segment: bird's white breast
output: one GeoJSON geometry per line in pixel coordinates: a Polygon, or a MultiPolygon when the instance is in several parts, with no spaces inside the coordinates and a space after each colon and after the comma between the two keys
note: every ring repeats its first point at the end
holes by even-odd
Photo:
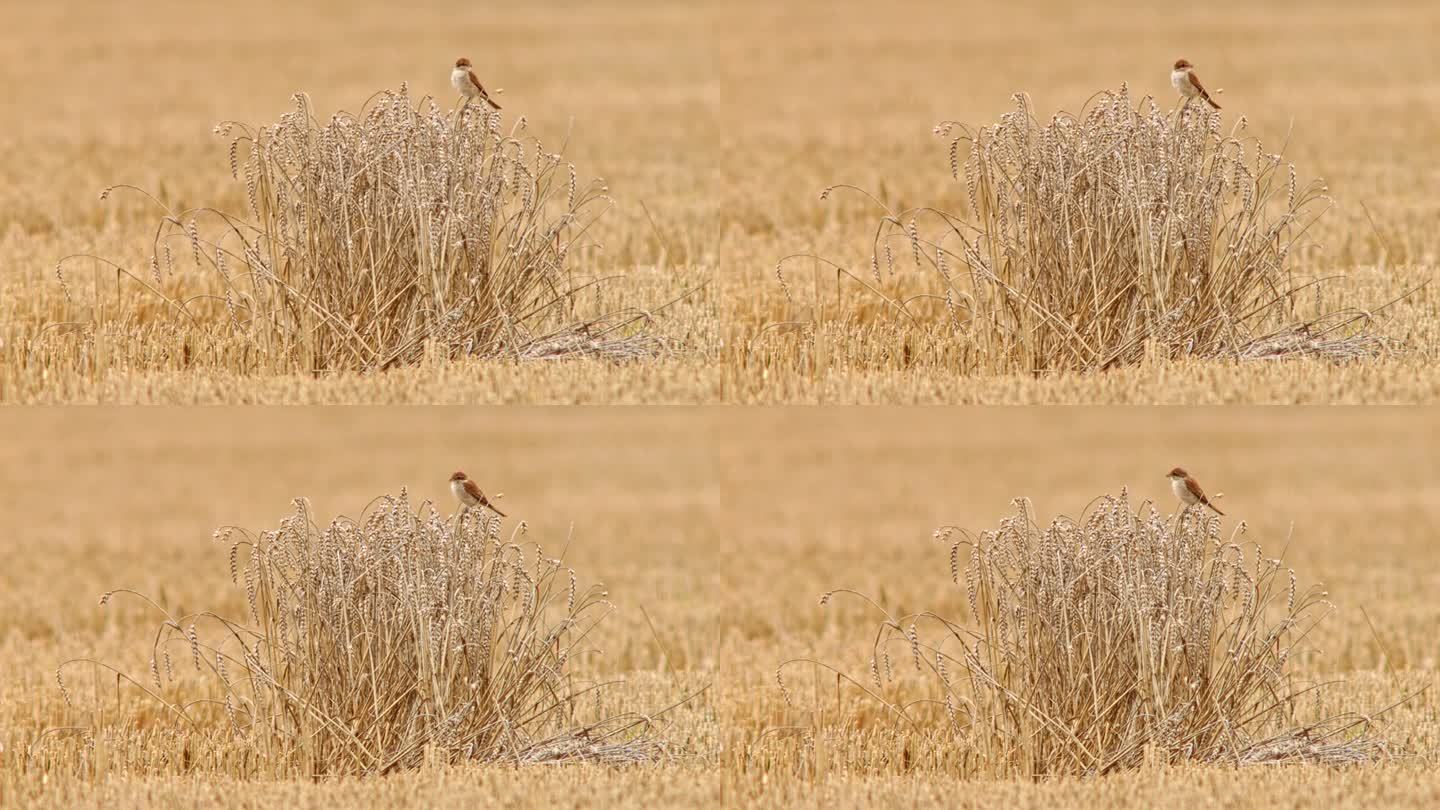
{"type": "MultiPolygon", "coordinates": [[[[469,96],[472,90],[468,71],[461,68],[452,69],[452,85],[461,93],[469,96]]],[[[460,488],[456,483],[452,482],[452,488],[459,492],[460,488]]]]}
{"type": "Polygon", "coordinates": [[[461,481],[451,481],[450,484],[453,495],[463,504],[469,504],[469,497],[461,481]]]}
{"type": "Polygon", "coordinates": [[[1191,83],[1188,71],[1178,70],[1174,70],[1171,77],[1173,86],[1184,95],[1189,96],[1195,95],[1195,89],[1191,83]]]}
{"type": "Polygon", "coordinates": [[[1173,493],[1183,502],[1189,504],[1193,503],[1197,500],[1191,492],[1183,479],[1173,479],[1172,477],[1171,482],[1173,493]]]}

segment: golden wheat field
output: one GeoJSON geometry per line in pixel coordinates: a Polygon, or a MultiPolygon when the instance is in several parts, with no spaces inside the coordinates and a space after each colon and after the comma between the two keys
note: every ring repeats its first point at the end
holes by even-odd
{"type": "MultiPolygon", "coordinates": [[[[1435,5],[1420,1],[1275,7],[1226,1],[1188,9],[1026,1],[983,10],[932,2],[877,8],[864,3],[533,5],[456,14],[440,4],[322,3],[198,7],[151,1],[123,6],[90,2],[6,7],[0,37],[10,89],[2,99],[0,231],[0,399],[11,402],[290,403],[643,402],[1259,403],[1432,401],[1440,384],[1436,360],[1435,113],[1440,97],[1429,33],[1437,22],[1435,5]],[[1277,360],[1200,359],[1131,342],[1127,361],[1101,371],[1033,371],[1034,362],[964,348],[931,302],[941,292],[902,239],[873,275],[868,267],[880,206],[967,211],[965,184],[950,177],[947,141],[931,133],[941,120],[993,125],[1023,91],[1039,124],[1126,83],[1133,103],[1147,94],[1174,108],[1166,70],[1179,54],[1194,61],[1223,104],[1223,132],[1245,117],[1247,150],[1282,151],[1303,184],[1321,177],[1334,204],[1305,230],[1288,262],[1296,278],[1326,280],[1285,298],[1299,322],[1325,312],[1346,314],[1337,338],[1363,326],[1386,339],[1384,350],[1349,362],[1309,356],[1277,360]],[[188,232],[156,246],[165,206],[187,230],[186,209],[210,207],[248,220],[245,183],[233,180],[218,122],[274,123],[304,91],[318,122],[406,83],[411,102],[432,95],[446,111],[455,105],[446,70],[457,54],[469,54],[504,106],[506,129],[522,115],[546,151],[562,145],[582,184],[601,177],[613,201],[563,259],[567,279],[585,285],[570,299],[574,322],[602,323],[588,333],[659,340],[636,359],[592,356],[540,360],[435,351],[419,337],[391,355],[373,349],[375,372],[322,365],[309,344],[278,360],[264,341],[232,332],[236,312],[208,255],[193,263],[188,232]],[[887,301],[920,300],[919,319],[902,318],[887,301]],[[851,184],[876,198],[844,191],[819,199],[831,184],[851,184]],[[792,253],[817,257],[788,262],[782,287],[776,265],[792,253]],[[163,296],[188,303],[184,317],[163,296]]],[[[324,321],[344,331],[347,311],[332,306],[324,321]]],[[[1021,322],[1009,337],[1023,342],[1037,325],[1021,322]]]]}
{"type": "MultiPolygon", "coordinates": [[[[1054,411],[554,410],[510,408],[477,422],[466,409],[12,411],[3,415],[5,488],[0,690],[0,805],[448,806],[991,806],[1433,806],[1436,796],[1435,605],[1436,442],[1424,413],[1362,409],[1084,410],[1059,418],[1054,411]],[[857,602],[818,603],[826,590],[855,588],[893,612],[963,612],[964,586],[951,583],[946,545],[931,538],[935,527],[951,524],[979,532],[1011,513],[1010,498],[1031,498],[1039,520],[1082,511],[1095,497],[1129,487],[1132,498],[1172,508],[1163,472],[1181,457],[1221,498],[1226,536],[1237,525],[1295,569],[1301,588],[1320,583],[1336,607],[1306,639],[1291,666],[1300,682],[1330,684],[1293,707],[1299,718],[1378,712],[1372,729],[1387,745],[1383,757],[1364,764],[1182,765],[1157,761],[1107,776],[1004,779],[975,775],[942,744],[898,733],[871,699],[808,664],[787,671],[788,702],[775,677],[785,659],[812,658],[861,672],[878,615],[857,602]],[[382,777],[267,778],[262,760],[226,754],[244,742],[170,723],[156,700],[84,664],[67,669],[68,707],[55,679],[62,660],[91,657],[122,667],[142,682],[159,613],[124,594],[99,607],[101,593],[130,587],[172,611],[243,615],[246,591],[231,582],[225,545],[210,538],[215,526],[273,529],[296,497],[306,497],[319,523],[375,507],[372,498],[406,488],[414,506],[428,499],[451,511],[444,480],[460,458],[535,543],[566,558],[584,582],[602,581],[616,608],[588,642],[599,652],[578,663],[582,678],[614,682],[590,710],[659,712],[654,727],[670,746],[665,758],[638,764],[464,765],[433,762],[382,777]]],[[[203,683],[182,643],[166,681],[169,696],[203,683]]]]}
{"type": "Polygon", "coordinates": [[[1440,5],[1419,0],[1151,7],[1113,0],[990,4],[546,2],[498,7],[350,2],[211,4],[77,0],[0,9],[0,405],[0,451],[0,806],[1149,807],[1440,806],[1435,526],[1440,525],[1440,444],[1434,412],[1385,406],[1440,402],[1440,171],[1440,5]],[[1180,102],[1169,72],[1190,59],[1219,107],[1180,102]],[[1211,500],[1182,510],[1187,469],[1211,500]]]}

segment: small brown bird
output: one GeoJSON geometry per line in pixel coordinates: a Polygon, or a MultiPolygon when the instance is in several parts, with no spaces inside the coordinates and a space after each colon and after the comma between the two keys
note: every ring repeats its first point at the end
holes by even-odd
{"type": "Polygon", "coordinates": [[[470,60],[463,57],[456,61],[451,77],[452,85],[468,100],[481,100],[497,110],[501,109],[501,105],[490,98],[487,92],[474,73],[470,60]]]}
{"type": "Polygon", "coordinates": [[[503,517],[507,515],[494,506],[474,481],[468,478],[464,472],[457,471],[449,478],[452,492],[462,506],[467,508],[486,507],[503,517]]]}
{"type": "Polygon", "coordinates": [[[1192,63],[1183,58],[1176,61],[1173,68],[1171,76],[1172,84],[1187,101],[1199,97],[1216,109],[1221,109],[1220,105],[1212,99],[1207,91],[1194,72],[1192,63]]]}
{"type": "Polygon", "coordinates": [[[1168,475],[1172,488],[1177,497],[1187,508],[1201,503],[1221,515],[1225,514],[1211,503],[1198,483],[1182,468],[1176,467],[1168,475]]]}

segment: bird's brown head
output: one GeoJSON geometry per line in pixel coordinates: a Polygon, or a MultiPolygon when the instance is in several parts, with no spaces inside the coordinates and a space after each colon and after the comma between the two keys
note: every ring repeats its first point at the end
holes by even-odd
{"type": "Polygon", "coordinates": [[[1172,478],[1188,478],[1188,473],[1182,468],[1176,467],[1170,471],[1167,477],[1172,478]]]}
{"type": "Polygon", "coordinates": [[[451,482],[458,481],[464,481],[467,477],[465,473],[460,471],[456,471],[450,478],[451,482]]]}
{"type": "Polygon", "coordinates": [[[472,65],[471,61],[468,58],[462,57],[456,60],[455,67],[458,68],[470,68],[472,65]]]}
{"type": "Polygon", "coordinates": [[[1193,66],[1187,59],[1181,58],[1174,63],[1174,70],[1187,70],[1193,68],[1193,66]]]}

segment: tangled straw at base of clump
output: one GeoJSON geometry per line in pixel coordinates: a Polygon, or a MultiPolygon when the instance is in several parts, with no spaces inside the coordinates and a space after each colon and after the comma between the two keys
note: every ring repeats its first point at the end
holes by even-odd
{"type": "Polygon", "coordinates": [[[879,702],[900,725],[954,752],[963,774],[1001,777],[1102,774],[1152,763],[1361,762],[1387,754],[1384,743],[1371,735],[1369,718],[1345,714],[1300,727],[1293,724],[1299,697],[1318,694],[1323,685],[1298,683],[1290,673],[1290,661],[1332,606],[1319,589],[1299,590],[1294,572],[1256,546],[1241,547],[1242,523],[1230,539],[1220,536],[1220,519],[1192,508],[1167,518],[1148,503],[1133,511],[1124,492],[1098,499],[1077,521],[1062,516],[1044,527],[1035,523],[1029,502],[1017,500],[1015,514],[976,538],[950,527],[936,533],[949,546],[952,582],[963,591],[968,617],[951,619],[929,611],[897,616],[853,590],[827,593],[822,605],[842,593],[859,597],[885,615],[873,642],[867,676],[858,678],[811,659],[789,661],[776,672],[783,691],[786,668],[802,663],[826,668],[879,702]],[[889,665],[892,647],[912,665],[914,671],[898,676],[889,665]]]}
{"type": "Polygon", "coordinates": [[[1384,741],[1368,736],[1343,736],[1364,721],[1343,719],[1283,732],[1265,740],[1251,744],[1235,763],[1244,766],[1305,763],[1329,766],[1359,765],[1377,761],[1391,755],[1389,747],[1384,741]]]}
{"type": "Polygon", "coordinates": [[[1336,337],[1327,337],[1326,331],[1315,329],[1308,323],[1281,330],[1249,343],[1238,355],[1238,359],[1245,360],[1281,359],[1299,356],[1321,357],[1333,361],[1348,361],[1361,360],[1379,355],[1390,348],[1390,342],[1380,336],[1365,333],[1336,337]]]}
{"type": "Polygon", "coordinates": [[[570,328],[534,340],[518,351],[517,358],[523,360],[547,360],[586,357],[617,361],[641,360],[675,353],[675,347],[670,341],[654,335],[640,334],[621,337],[609,337],[609,330],[598,330],[585,326],[570,328]]]}
{"type": "Polygon", "coordinates": [[[1375,310],[1324,311],[1320,291],[1326,279],[1301,276],[1296,266],[1309,230],[1331,204],[1322,183],[1299,184],[1294,166],[1246,136],[1244,118],[1223,134],[1220,113],[1196,104],[1165,112],[1149,97],[1134,104],[1126,86],[1096,94],[1077,114],[1062,113],[1038,121],[1026,96],[1017,93],[1015,109],[978,131],[951,121],[936,127],[937,134],[950,139],[949,172],[964,184],[964,204],[952,212],[928,205],[899,211],[851,185],[828,188],[859,192],[885,212],[873,233],[867,274],[807,253],[782,258],[775,272],[789,297],[785,268],[791,261],[822,263],[884,302],[880,313],[914,326],[944,324],[944,333],[927,339],[959,344],[989,373],[1104,370],[1154,357],[1240,359],[1298,354],[1343,359],[1376,354],[1390,347],[1373,333],[1375,310]],[[1304,312],[1312,298],[1317,311],[1304,312]]]}
{"type": "MultiPolygon", "coordinates": [[[[244,621],[206,611],[177,617],[132,591],[114,591],[138,597],[165,615],[149,653],[152,687],[102,663],[84,659],[63,664],[56,677],[69,701],[64,670],[86,664],[111,673],[162,704],[175,725],[189,733],[182,747],[213,746],[209,759],[247,776],[377,775],[433,763],[586,761],[612,763],[653,761],[669,754],[650,716],[623,714],[584,721],[579,698],[598,704],[608,685],[580,683],[571,673],[571,661],[590,652],[586,640],[612,608],[600,587],[579,588],[575,572],[534,544],[520,544],[524,523],[502,540],[501,519],[471,510],[446,518],[427,503],[415,512],[404,494],[382,497],[357,521],[342,517],[321,528],[302,499],[276,529],[255,534],[229,528],[216,537],[231,544],[228,570],[250,613],[244,621]],[[200,673],[179,684],[169,669],[170,649],[178,644],[200,673]],[[167,661],[163,679],[155,660],[167,661]]],[[[115,733],[113,729],[93,728],[89,734],[115,733]]]]}
{"type": "Polygon", "coordinates": [[[641,739],[615,744],[601,742],[585,732],[572,732],[534,745],[518,757],[517,762],[523,764],[554,764],[580,762],[608,765],[641,764],[666,760],[670,755],[669,747],[662,741],[655,739],[641,739]]]}

